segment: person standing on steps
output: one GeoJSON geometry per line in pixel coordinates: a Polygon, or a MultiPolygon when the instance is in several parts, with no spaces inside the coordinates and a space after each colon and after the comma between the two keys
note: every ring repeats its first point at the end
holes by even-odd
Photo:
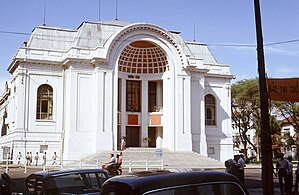
{"type": "Polygon", "coordinates": [[[125,149],[126,143],[124,135],[121,139],[121,144],[120,142],[121,150],[122,151],[125,149]]]}

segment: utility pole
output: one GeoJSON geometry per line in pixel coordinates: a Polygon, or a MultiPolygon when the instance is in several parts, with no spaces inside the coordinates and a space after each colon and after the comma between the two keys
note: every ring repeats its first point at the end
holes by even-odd
{"type": "Polygon", "coordinates": [[[270,128],[269,121],[269,108],[268,101],[267,86],[265,68],[264,54],[263,45],[263,40],[262,29],[260,9],[260,4],[259,0],[254,0],[255,14],[256,29],[257,43],[258,69],[259,75],[260,99],[261,119],[261,140],[262,162],[262,173],[263,195],[274,195],[273,182],[273,174],[272,153],[272,144],[270,128]]]}

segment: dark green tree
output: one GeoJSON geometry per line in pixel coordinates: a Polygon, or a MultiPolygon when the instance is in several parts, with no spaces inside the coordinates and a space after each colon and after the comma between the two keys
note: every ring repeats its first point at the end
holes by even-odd
{"type": "MultiPolygon", "coordinates": [[[[260,119],[259,90],[259,86],[258,79],[254,79],[250,80],[242,80],[232,85],[232,127],[238,130],[240,136],[241,142],[244,148],[244,157],[247,158],[247,153],[248,145],[251,145],[254,150],[255,150],[257,154],[259,153],[257,145],[250,140],[248,136],[248,132],[253,129],[259,132],[260,126],[260,119]]],[[[259,140],[257,137],[257,142],[259,140]]],[[[259,133],[256,134],[259,135],[259,133]]]]}
{"type": "MultiPolygon", "coordinates": [[[[244,156],[246,152],[249,144],[253,148],[259,157],[260,151],[260,134],[261,136],[260,127],[261,120],[260,117],[259,84],[257,77],[256,79],[242,80],[232,85],[232,120],[233,128],[238,130],[241,138],[241,142],[244,147],[244,156]],[[250,129],[254,129],[256,132],[255,143],[252,143],[248,136],[247,136],[250,129]]],[[[271,115],[269,119],[271,135],[272,135],[272,142],[276,145],[281,146],[281,124],[277,119],[277,115],[271,115]]],[[[271,104],[270,110],[277,110],[275,105],[271,104]]]]}

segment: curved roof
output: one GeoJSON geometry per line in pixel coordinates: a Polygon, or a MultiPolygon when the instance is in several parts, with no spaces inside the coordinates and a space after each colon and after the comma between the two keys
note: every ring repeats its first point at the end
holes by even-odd
{"type": "MultiPolygon", "coordinates": [[[[103,47],[107,40],[114,34],[124,27],[130,24],[130,23],[125,22],[117,20],[112,21],[94,22],[83,22],[77,29],[57,28],[58,27],[40,26],[35,28],[28,42],[27,47],[37,49],[51,50],[64,51],[68,51],[72,47],[84,48],[89,49],[94,49],[98,47],[103,47]]],[[[208,48],[206,44],[199,43],[193,42],[185,42],[179,33],[171,32],[170,33],[178,44],[183,48],[184,52],[187,56],[203,59],[205,63],[215,64],[217,62],[212,54],[208,48]]]]}
{"type": "MultiPolygon", "coordinates": [[[[217,74],[219,73],[225,75],[230,74],[228,65],[218,64],[207,45],[199,42],[188,42],[183,39],[180,33],[168,31],[160,27],[151,24],[139,23],[131,24],[123,21],[116,20],[112,21],[84,22],[76,29],[72,29],[44,26],[35,27],[28,41],[18,51],[8,69],[11,74],[21,61],[37,61],[41,63],[63,64],[73,60],[91,60],[90,63],[93,63],[99,60],[108,61],[109,55],[116,43],[122,39],[126,35],[131,33],[136,35],[147,31],[152,34],[157,34],[157,36],[167,41],[174,46],[174,51],[176,51],[182,66],[181,69],[188,67],[192,68],[196,67],[202,70],[210,70],[210,73],[217,74]],[[218,66],[214,68],[210,68],[211,65],[218,66]]],[[[142,52],[147,55],[152,52],[155,53],[153,57],[146,57],[146,62],[142,63],[141,67],[146,67],[147,71],[153,71],[154,73],[163,72],[167,69],[165,57],[161,48],[136,48],[128,43],[127,49],[137,53],[142,52]],[[157,57],[160,57],[159,62],[161,70],[148,68],[149,67],[156,66],[150,61],[157,57]]],[[[131,73],[138,73],[138,69],[130,69],[131,73]]],[[[130,63],[125,58],[121,62],[130,63]]],[[[127,67],[122,70],[128,72],[127,67]]],[[[125,68],[125,64],[119,64],[125,68]]],[[[124,50],[124,55],[127,55],[124,50]]],[[[140,70],[139,73],[144,72],[140,70]]]]}

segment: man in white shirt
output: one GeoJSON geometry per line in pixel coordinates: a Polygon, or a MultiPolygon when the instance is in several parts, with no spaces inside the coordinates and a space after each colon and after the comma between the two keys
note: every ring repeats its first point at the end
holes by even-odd
{"type": "Polygon", "coordinates": [[[111,154],[110,157],[110,161],[106,163],[105,162],[107,169],[111,168],[116,165],[117,161],[115,157],[114,158],[114,154],[111,154]]]}

